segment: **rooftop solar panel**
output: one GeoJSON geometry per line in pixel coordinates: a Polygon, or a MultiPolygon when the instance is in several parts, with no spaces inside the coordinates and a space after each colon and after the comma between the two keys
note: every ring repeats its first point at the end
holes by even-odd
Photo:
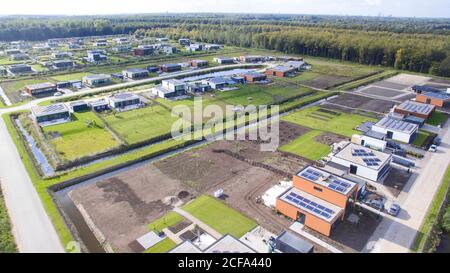
{"type": "Polygon", "coordinates": [[[316,203],[298,195],[292,192],[285,196],[287,200],[291,201],[301,207],[314,213],[319,216],[325,217],[327,219],[331,218],[331,217],[335,212],[332,210],[316,203]],[[300,202],[300,198],[304,201],[302,202],[301,200],[300,202]]]}

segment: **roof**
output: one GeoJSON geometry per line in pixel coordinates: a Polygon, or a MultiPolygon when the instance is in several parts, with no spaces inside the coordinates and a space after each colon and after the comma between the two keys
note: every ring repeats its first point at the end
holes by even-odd
{"type": "Polygon", "coordinates": [[[77,106],[87,105],[88,104],[84,101],[76,101],[78,102],[74,102],[70,103],[71,108],[72,107],[77,106]]]}
{"type": "Polygon", "coordinates": [[[56,87],[56,85],[52,83],[48,82],[44,82],[46,83],[41,83],[29,85],[26,85],[26,88],[31,90],[40,89],[49,88],[53,87],[52,88],[56,87]]]}
{"type": "Polygon", "coordinates": [[[28,67],[26,68],[31,68],[31,66],[26,64],[12,64],[14,65],[9,65],[8,68],[17,68],[24,67],[22,68],[28,67]]]}
{"type": "Polygon", "coordinates": [[[366,132],[362,135],[369,137],[380,140],[384,140],[386,136],[386,134],[379,132],[371,130],[370,130],[366,132]]]}
{"type": "Polygon", "coordinates": [[[337,206],[303,191],[293,187],[281,195],[278,199],[283,201],[293,206],[327,222],[331,223],[335,221],[339,216],[343,210],[343,209],[337,206]]]}
{"type": "Polygon", "coordinates": [[[216,78],[211,78],[206,80],[206,82],[212,83],[215,84],[225,84],[229,82],[230,81],[222,77],[214,77],[216,78]]]}
{"type": "Polygon", "coordinates": [[[382,152],[370,149],[353,143],[349,143],[341,150],[334,155],[334,157],[338,158],[363,166],[376,170],[380,170],[385,163],[391,159],[392,155],[382,152]]]}
{"type": "Polygon", "coordinates": [[[204,253],[255,253],[257,252],[233,236],[229,234],[226,234],[206,249],[205,248],[204,253]]]}
{"type": "Polygon", "coordinates": [[[108,103],[105,99],[101,99],[99,100],[93,101],[88,104],[92,107],[96,107],[101,106],[108,105],[108,103]]]}
{"type": "Polygon", "coordinates": [[[426,104],[408,100],[402,103],[398,106],[396,108],[400,110],[421,114],[428,115],[435,109],[435,106],[434,105],[426,104]]]}
{"type": "Polygon", "coordinates": [[[173,91],[169,89],[167,89],[161,86],[157,86],[153,87],[153,89],[159,92],[161,92],[165,94],[175,93],[177,91],[173,91]]]}
{"type": "Polygon", "coordinates": [[[309,253],[313,250],[314,246],[308,242],[300,238],[300,237],[289,231],[283,231],[276,239],[276,249],[283,253],[309,253]]]}
{"type": "Polygon", "coordinates": [[[148,73],[148,70],[147,70],[143,68],[129,68],[131,69],[127,69],[122,72],[129,73],[148,73]]]}
{"type": "Polygon", "coordinates": [[[135,94],[131,93],[118,93],[110,96],[109,99],[113,101],[124,101],[129,100],[140,99],[140,97],[135,94]]]}
{"type": "Polygon", "coordinates": [[[178,85],[183,85],[186,83],[182,81],[177,79],[167,79],[169,80],[165,80],[161,81],[169,84],[178,85]]]}
{"type": "Polygon", "coordinates": [[[182,243],[178,245],[168,252],[171,253],[202,253],[202,251],[195,245],[191,242],[186,240],[182,243]]]}
{"type": "Polygon", "coordinates": [[[93,75],[89,75],[84,77],[83,79],[88,80],[96,80],[100,79],[111,78],[111,76],[106,74],[97,74],[93,75]]]}
{"type": "Polygon", "coordinates": [[[286,66],[296,67],[300,67],[306,64],[305,63],[304,61],[290,61],[285,63],[286,66]]]}
{"type": "Polygon", "coordinates": [[[209,61],[197,59],[195,60],[191,60],[191,62],[200,63],[206,63],[209,61]]]}
{"type": "Polygon", "coordinates": [[[387,130],[410,134],[410,135],[417,131],[418,127],[418,125],[404,121],[400,119],[398,119],[387,116],[378,121],[374,126],[382,128],[387,130]]]}
{"type": "Polygon", "coordinates": [[[277,66],[275,67],[267,69],[270,71],[283,72],[287,73],[286,72],[294,71],[292,70],[296,69],[290,66],[277,66]]]}
{"type": "Polygon", "coordinates": [[[350,192],[356,187],[356,183],[353,182],[338,176],[334,175],[329,172],[317,168],[312,166],[307,166],[296,175],[306,180],[329,189],[340,194],[346,195],[350,192]]]}
{"type": "Polygon", "coordinates": [[[435,87],[423,85],[424,86],[419,85],[415,85],[411,88],[414,90],[424,92],[441,92],[442,90],[435,88],[435,87]]]}
{"type": "Polygon", "coordinates": [[[170,63],[168,64],[163,64],[160,66],[165,67],[181,67],[181,65],[180,64],[170,63]]]}
{"type": "Polygon", "coordinates": [[[49,115],[54,114],[69,112],[69,108],[64,104],[60,103],[58,104],[54,104],[47,106],[35,106],[31,108],[32,113],[36,116],[36,117],[49,115]]]}
{"type": "Polygon", "coordinates": [[[249,73],[245,73],[244,75],[250,77],[266,77],[266,75],[261,73],[255,72],[247,72],[249,73]]]}
{"type": "Polygon", "coordinates": [[[427,97],[443,100],[450,100],[450,94],[447,93],[443,91],[439,91],[441,92],[426,92],[421,94],[427,97]]]}

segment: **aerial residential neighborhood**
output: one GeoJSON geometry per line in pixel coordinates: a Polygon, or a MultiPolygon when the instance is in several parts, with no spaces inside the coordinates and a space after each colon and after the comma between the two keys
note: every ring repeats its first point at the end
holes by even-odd
{"type": "Polygon", "coordinates": [[[72,15],[13,16],[15,9],[0,15],[0,171],[0,253],[24,252],[29,253],[130,253],[179,255],[240,254],[265,254],[263,267],[277,261],[278,254],[385,253],[450,253],[450,72],[448,16],[401,14],[386,17],[355,10],[359,16],[317,15],[302,15],[302,9],[279,15],[274,11],[244,13],[156,13],[142,14],[147,8],[133,13],[107,12],[101,16],[76,12],[72,15]]]}

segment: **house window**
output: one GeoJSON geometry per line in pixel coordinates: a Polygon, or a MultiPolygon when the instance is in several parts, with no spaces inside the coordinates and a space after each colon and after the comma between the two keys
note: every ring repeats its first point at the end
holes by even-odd
{"type": "Polygon", "coordinates": [[[314,187],[316,186],[312,187],[314,188],[314,190],[321,192],[322,192],[322,189],[318,187],[314,187]]]}

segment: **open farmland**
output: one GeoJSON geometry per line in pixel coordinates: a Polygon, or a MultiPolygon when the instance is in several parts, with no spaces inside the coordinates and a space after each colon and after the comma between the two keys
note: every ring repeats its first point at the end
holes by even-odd
{"type": "Polygon", "coordinates": [[[53,145],[57,154],[59,155],[61,159],[71,161],[85,156],[92,155],[117,147],[120,143],[105,127],[105,125],[93,112],[86,112],[82,113],[74,113],[72,117],[72,122],[42,128],[47,138],[53,145]]]}
{"type": "Polygon", "coordinates": [[[102,114],[102,117],[110,128],[115,132],[128,144],[132,144],[161,136],[171,132],[172,124],[180,118],[176,117],[173,117],[167,109],[157,104],[153,104],[147,107],[125,112],[102,114]]]}
{"type": "Polygon", "coordinates": [[[375,121],[375,119],[354,114],[328,110],[318,107],[310,107],[287,115],[281,118],[282,120],[290,122],[316,130],[325,131],[348,137],[350,137],[354,134],[359,133],[355,129],[358,125],[365,121],[375,121]]]}

